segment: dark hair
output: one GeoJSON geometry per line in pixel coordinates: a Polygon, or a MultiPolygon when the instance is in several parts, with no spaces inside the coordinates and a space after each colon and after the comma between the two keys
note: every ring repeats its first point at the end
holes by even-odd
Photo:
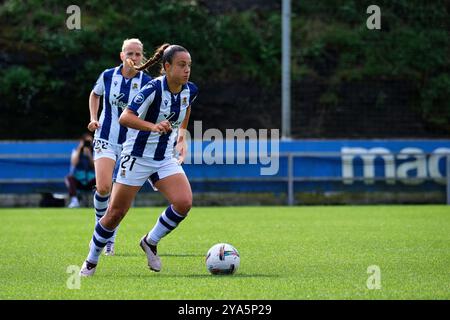
{"type": "Polygon", "coordinates": [[[170,45],[164,52],[162,59],[162,62],[164,66],[165,62],[170,62],[168,63],[172,64],[173,58],[177,52],[189,52],[185,48],[179,45],[170,45]]]}
{"type": "Polygon", "coordinates": [[[91,134],[89,133],[85,133],[81,136],[80,140],[84,141],[83,142],[83,147],[87,147],[92,148],[92,139],[93,139],[91,134]]]}
{"type": "Polygon", "coordinates": [[[139,67],[134,68],[139,71],[145,70],[161,61],[162,65],[161,72],[162,75],[164,72],[164,65],[166,61],[172,64],[173,58],[177,52],[189,52],[184,47],[177,45],[171,45],[166,43],[157,48],[152,58],[149,59],[146,63],[139,67]]]}

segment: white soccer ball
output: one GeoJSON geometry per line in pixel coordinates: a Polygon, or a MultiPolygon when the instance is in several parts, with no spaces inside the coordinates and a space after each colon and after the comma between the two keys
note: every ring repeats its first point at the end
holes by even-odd
{"type": "Polygon", "coordinates": [[[232,274],[236,272],[239,267],[240,263],[240,257],[239,253],[236,248],[229,244],[225,243],[218,243],[211,247],[208,251],[206,257],[206,266],[209,272],[214,275],[221,275],[232,274]]]}

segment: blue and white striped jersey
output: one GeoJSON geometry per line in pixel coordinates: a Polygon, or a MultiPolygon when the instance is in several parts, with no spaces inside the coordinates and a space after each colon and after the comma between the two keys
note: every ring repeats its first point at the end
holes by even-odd
{"type": "Polygon", "coordinates": [[[129,129],[129,134],[127,139],[123,146],[123,153],[133,156],[150,158],[157,161],[168,159],[173,157],[173,151],[178,134],[179,128],[185,117],[187,109],[197,97],[198,89],[196,85],[190,82],[182,86],[182,90],[176,95],[171,93],[168,86],[166,76],[161,76],[154,79],[144,86],[132,101],[128,107],[131,110],[143,120],[153,123],[158,123],[165,120],[170,121],[172,128],[171,132],[164,134],[160,134],[156,132],[142,131],[134,129],[129,129]]]}
{"type": "Polygon", "coordinates": [[[141,71],[136,76],[131,79],[127,79],[122,76],[121,71],[122,65],[117,67],[105,70],[99,77],[93,89],[94,93],[99,96],[103,95],[103,108],[99,119],[100,127],[96,131],[94,137],[97,139],[107,141],[114,145],[120,145],[126,140],[128,128],[124,127],[119,124],[118,119],[123,111],[136,95],[143,86],[148,83],[151,79],[148,75],[141,71]]]}

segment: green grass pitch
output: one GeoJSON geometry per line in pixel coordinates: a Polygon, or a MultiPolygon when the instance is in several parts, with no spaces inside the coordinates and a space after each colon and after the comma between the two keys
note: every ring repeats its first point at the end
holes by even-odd
{"type": "Polygon", "coordinates": [[[116,256],[108,257],[102,256],[94,277],[81,279],[79,289],[69,289],[68,284],[76,285],[76,279],[69,266],[80,266],[88,253],[88,245],[94,226],[94,214],[92,209],[0,209],[0,299],[204,299],[275,299],[450,299],[450,206],[417,206],[232,207],[197,207],[192,209],[188,218],[173,232],[161,241],[159,249],[164,269],[159,273],[151,272],[146,265],[146,259],[138,244],[141,236],[151,228],[163,208],[131,208],[119,229],[116,245],[116,256]],[[219,242],[229,242],[239,250],[242,262],[237,273],[231,276],[211,276],[205,268],[205,254],[212,245],[219,242]],[[369,289],[367,282],[375,276],[368,267],[379,266],[379,289],[369,289]]]}

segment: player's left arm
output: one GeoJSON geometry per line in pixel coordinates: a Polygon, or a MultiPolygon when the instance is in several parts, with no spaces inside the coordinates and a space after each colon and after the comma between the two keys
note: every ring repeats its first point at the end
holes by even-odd
{"type": "Polygon", "coordinates": [[[190,105],[186,110],[186,114],[184,119],[179,128],[176,149],[179,155],[178,158],[178,164],[182,164],[185,158],[187,151],[186,132],[189,121],[191,109],[190,105]]]}

